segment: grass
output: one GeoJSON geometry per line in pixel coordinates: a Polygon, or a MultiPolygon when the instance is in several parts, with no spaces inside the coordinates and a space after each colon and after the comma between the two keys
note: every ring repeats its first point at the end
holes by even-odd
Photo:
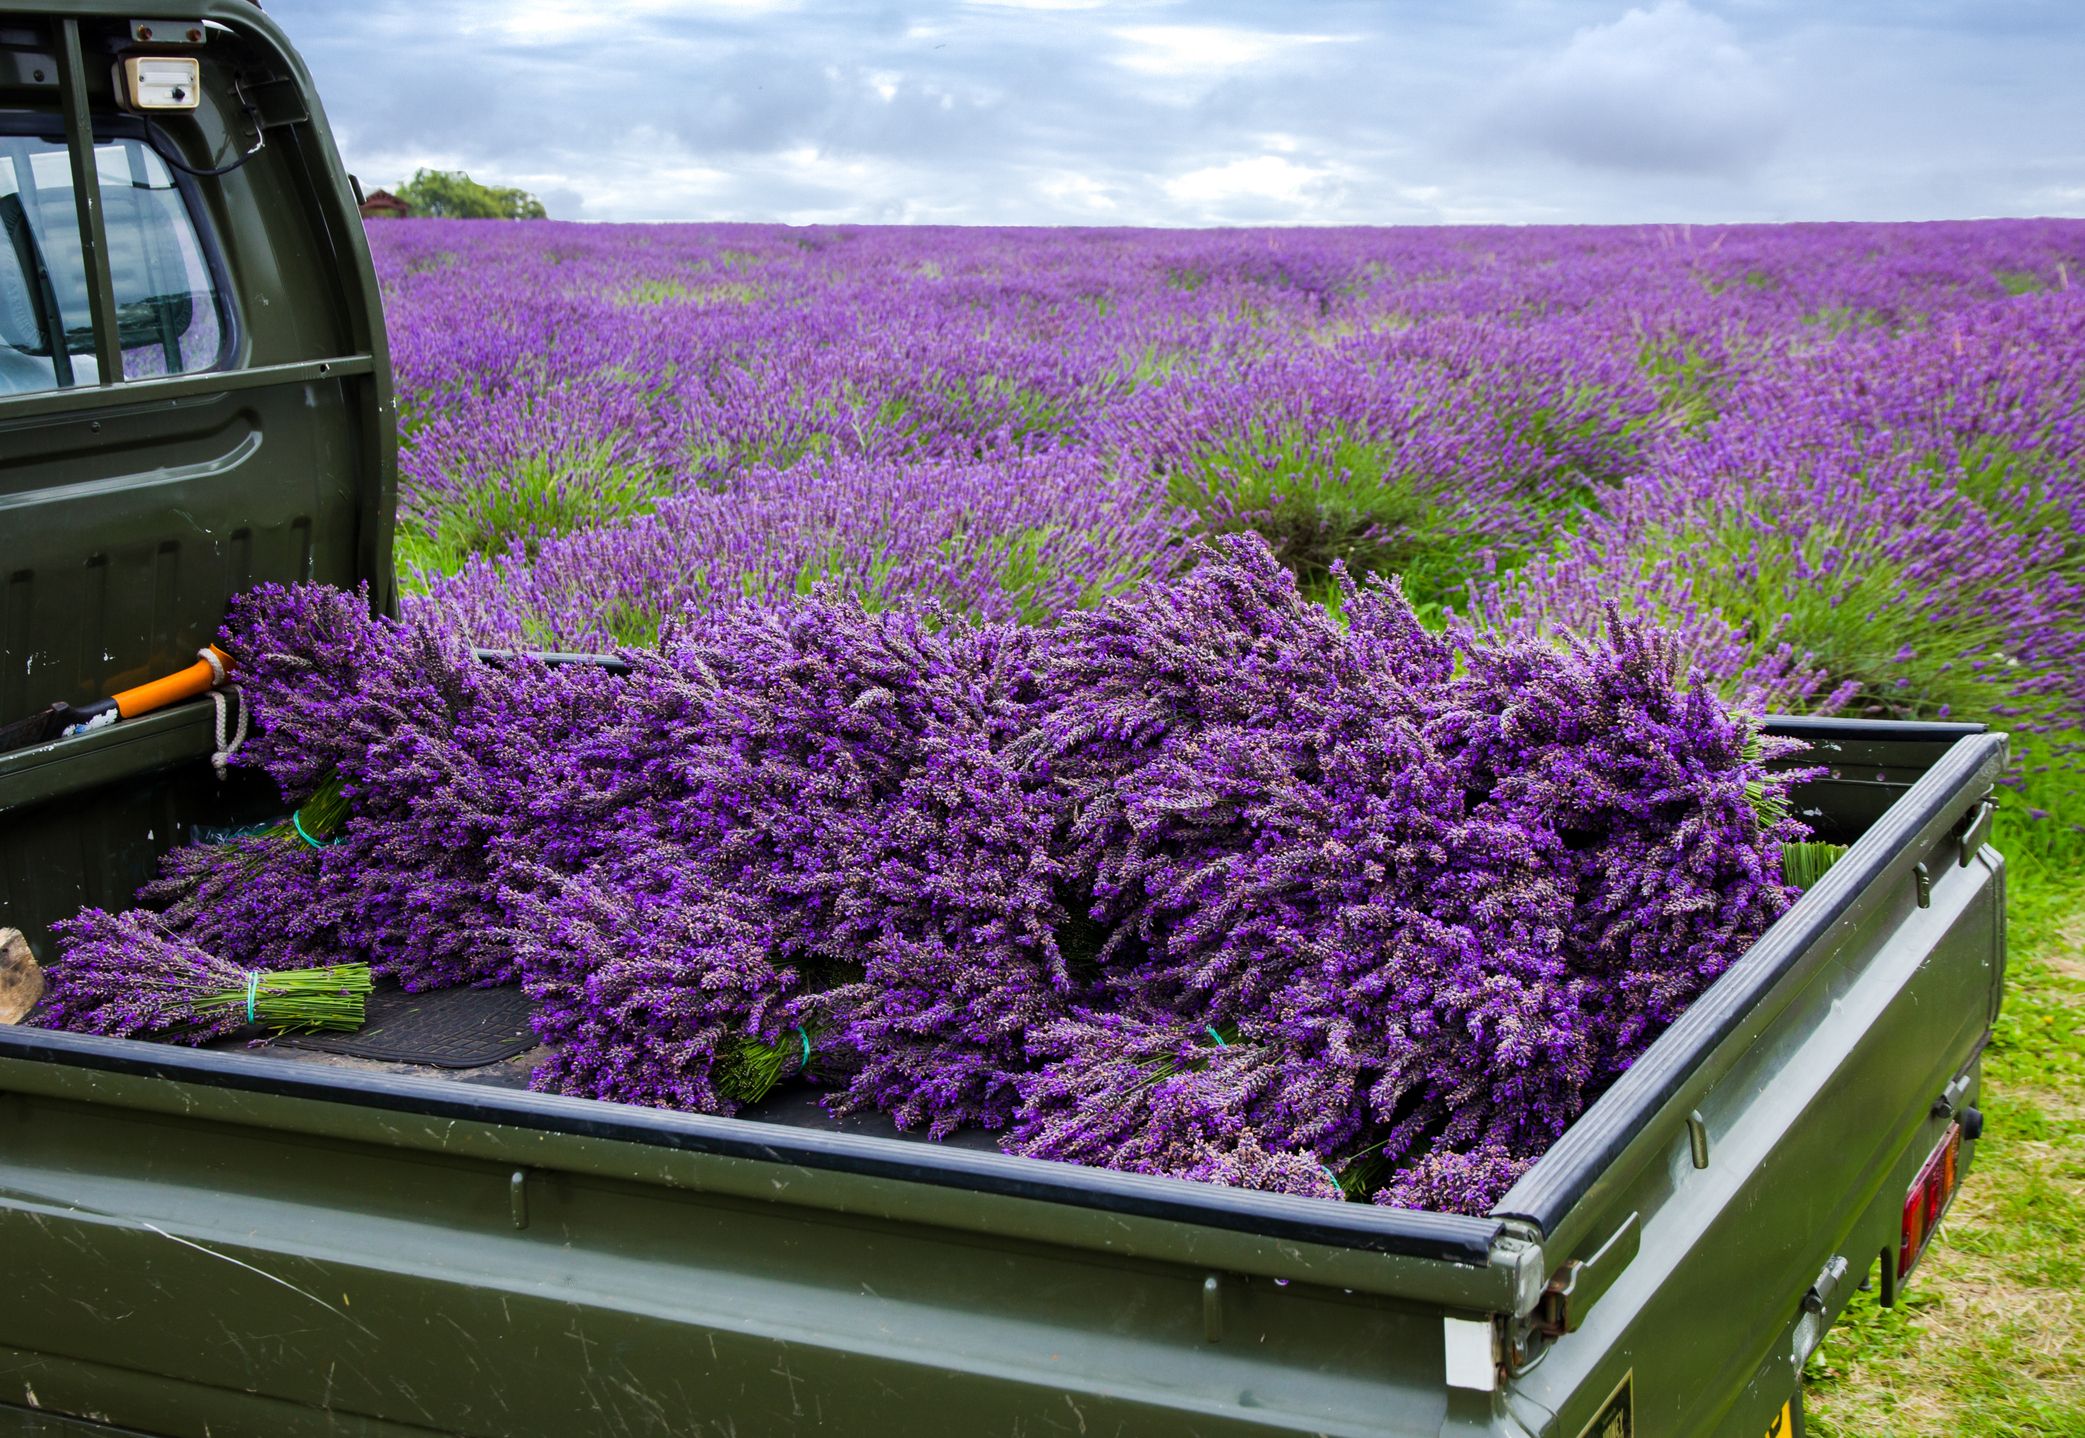
{"type": "Polygon", "coordinates": [[[1256,421],[1243,433],[1218,435],[1168,473],[1169,499],[1195,514],[1202,533],[1221,534],[1256,529],[1314,598],[1327,599],[1335,593],[1330,570],[1337,561],[1354,574],[1397,573],[1408,597],[1423,609],[1456,598],[1487,550],[1503,561],[1498,540],[1474,525],[1449,484],[1434,476],[1402,471],[1394,446],[1351,433],[1337,424],[1320,428],[1256,421]]]}
{"type": "Polygon", "coordinates": [[[663,478],[615,461],[611,444],[524,460],[511,470],[490,473],[448,491],[421,495],[417,514],[400,516],[394,542],[400,575],[409,588],[421,582],[415,575],[454,574],[472,554],[497,555],[519,540],[531,557],[542,539],[611,524],[649,511],[664,492],[663,478]]]}
{"type": "Polygon", "coordinates": [[[760,286],[740,281],[706,282],[672,278],[654,278],[641,281],[613,298],[613,303],[628,307],[654,306],[677,302],[708,304],[750,304],[763,298],[765,293],[760,286]]]}
{"type": "Polygon", "coordinates": [[[1924,595],[1908,585],[1903,565],[1886,552],[1881,536],[1827,523],[1808,523],[1795,532],[1776,515],[1728,504],[1647,533],[1637,548],[1646,555],[1685,555],[1689,595],[1696,604],[1755,622],[1754,647],[1765,651],[1782,642],[1810,655],[1831,677],[1858,685],[1847,711],[1885,718],[1957,718],[2000,711],[2015,697],[2010,676],[2000,664],[1980,662],[2001,651],[2010,637],[2004,625],[1962,605],[1942,623],[1929,619],[1915,627],[1917,646],[1907,643],[1907,614],[1924,595]]]}
{"type": "Polygon", "coordinates": [[[2010,880],[2010,957],[2005,1008],[1986,1058],[1982,1104],[1988,1122],[1970,1177],[1896,1309],[1881,1309],[1873,1293],[1862,1293],[1814,1355],[1805,1376],[1811,1430],[1819,1438],[1883,1434],[1914,1438],[2037,1438],[2085,1434],[2085,861],[2073,855],[2064,863],[2016,859],[2010,880]]]}

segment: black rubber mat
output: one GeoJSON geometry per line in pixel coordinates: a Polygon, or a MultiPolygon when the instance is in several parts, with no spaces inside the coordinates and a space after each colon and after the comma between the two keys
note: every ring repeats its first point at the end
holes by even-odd
{"type": "Polygon", "coordinates": [[[418,1064],[450,1069],[476,1068],[510,1058],[537,1044],[528,1022],[533,1005],[518,986],[491,988],[455,988],[409,995],[389,981],[380,981],[366,1001],[366,1022],[352,1033],[296,1035],[276,1041],[281,1045],[374,1060],[418,1064]]]}

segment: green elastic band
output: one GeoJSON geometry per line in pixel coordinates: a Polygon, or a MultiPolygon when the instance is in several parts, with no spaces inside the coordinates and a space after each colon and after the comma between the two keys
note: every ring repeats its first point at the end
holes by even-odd
{"type": "Polygon", "coordinates": [[[1228,1044],[1217,1030],[1212,1026],[1205,1026],[1205,1031],[1215,1042],[1219,1048],[1227,1048],[1228,1044]]]}
{"type": "Polygon", "coordinates": [[[799,1025],[796,1030],[799,1034],[802,1045],[802,1058],[800,1067],[807,1069],[811,1055],[811,1044],[806,1031],[799,1025]]]}
{"type": "Polygon", "coordinates": [[[1321,1169],[1333,1183],[1337,1187],[1344,1191],[1344,1185],[1337,1174],[1327,1166],[1321,1164],[1321,1169]]]}
{"type": "Polygon", "coordinates": [[[328,846],[326,842],[319,841],[311,836],[304,828],[302,824],[300,811],[293,810],[292,817],[293,826],[298,834],[310,845],[315,848],[322,848],[328,846]]]}
{"type": "Polygon", "coordinates": [[[257,993],[260,981],[263,976],[262,971],[249,971],[247,978],[246,1006],[248,1024],[256,1021],[255,1008],[257,993]]]}

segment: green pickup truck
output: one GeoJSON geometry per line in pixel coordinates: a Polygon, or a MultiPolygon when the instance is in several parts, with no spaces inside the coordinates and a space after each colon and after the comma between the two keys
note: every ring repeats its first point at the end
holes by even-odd
{"type": "MultiPolygon", "coordinates": [[[[693,1116],[527,1092],[527,1055],[453,1067],[276,1043],[199,1050],[0,1026],[0,1432],[195,1435],[970,1434],[1737,1435],[1801,1431],[1800,1369],[1859,1286],[1892,1301],[1975,1153],[1980,1054],[1999,1004],[2005,953],[2002,859],[1985,843],[2006,741],[1975,726],[1782,719],[1828,770],[1798,796],[1820,834],[1852,848],[1483,1218],[1341,1205],[1010,1158],[984,1142],[925,1143],[782,1096],[743,1119],[693,1116]]],[[[238,591],[267,580],[365,584],[392,605],[395,426],[380,301],[354,197],[307,74],[279,27],[247,0],[0,3],[0,720],[91,700],[193,661],[238,591]]],[[[221,693],[0,754],[0,918],[46,958],[50,923],[87,903],[121,907],[170,845],[271,814],[264,780],[210,763],[237,706],[221,693]]]]}

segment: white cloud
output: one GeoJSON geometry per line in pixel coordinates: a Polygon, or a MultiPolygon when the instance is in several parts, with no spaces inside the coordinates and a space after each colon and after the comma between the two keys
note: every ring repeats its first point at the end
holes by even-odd
{"type": "Polygon", "coordinates": [[[1226,26],[1173,24],[1118,27],[1111,31],[1114,37],[1127,43],[1128,49],[1112,57],[1117,65],[1142,73],[1171,77],[1206,75],[1256,65],[1305,47],[1326,43],[1335,37],[1320,35],[1296,35],[1226,26]]]}
{"type": "Polygon", "coordinates": [[[556,46],[610,37],[645,19],[665,19],[695,23],[722,18],[748,18],[796,10],[801,0],[617,0],[613,5],[575,6],[567,0],[475,0],[458,12],[455,24],[464,35],[484,35],[517,47],[556,46]]]}
{"type": "Polygon", "coordinates": [[[1197,204],[1218,205],[1242,199],[1300,202],[1311,188],[1325,178],[1326,171],[1298,164],[1279,155],[1263,155],[1194,170],[1164,181],[1164,190],[1175,199],[1197,204]]]}
{"type": "Polygon", "coordinates": [[[1038,181],[1035,187],[1038,193],[1054,206],[1073,211],[1081,211],[1105,215],[1118,209],[1119,202],[1112,188],[1087,175],[1074,172],[1063,172],[1038,181]]]}
{"type": "Polygon", "coordinates": [[[1751,167],[1771,149],[1786,124],[1785,103],[1769,77],[1722,19],[1693,9],[1685,0],[1663,0],[1652,9],[1633,9],[1612,23],[1581,29],[1559,51],[1521,67],[1507,80],[1484,119],[1492,135],[1592,167],[1633,171],[1730,173],[1751,167]]]}

